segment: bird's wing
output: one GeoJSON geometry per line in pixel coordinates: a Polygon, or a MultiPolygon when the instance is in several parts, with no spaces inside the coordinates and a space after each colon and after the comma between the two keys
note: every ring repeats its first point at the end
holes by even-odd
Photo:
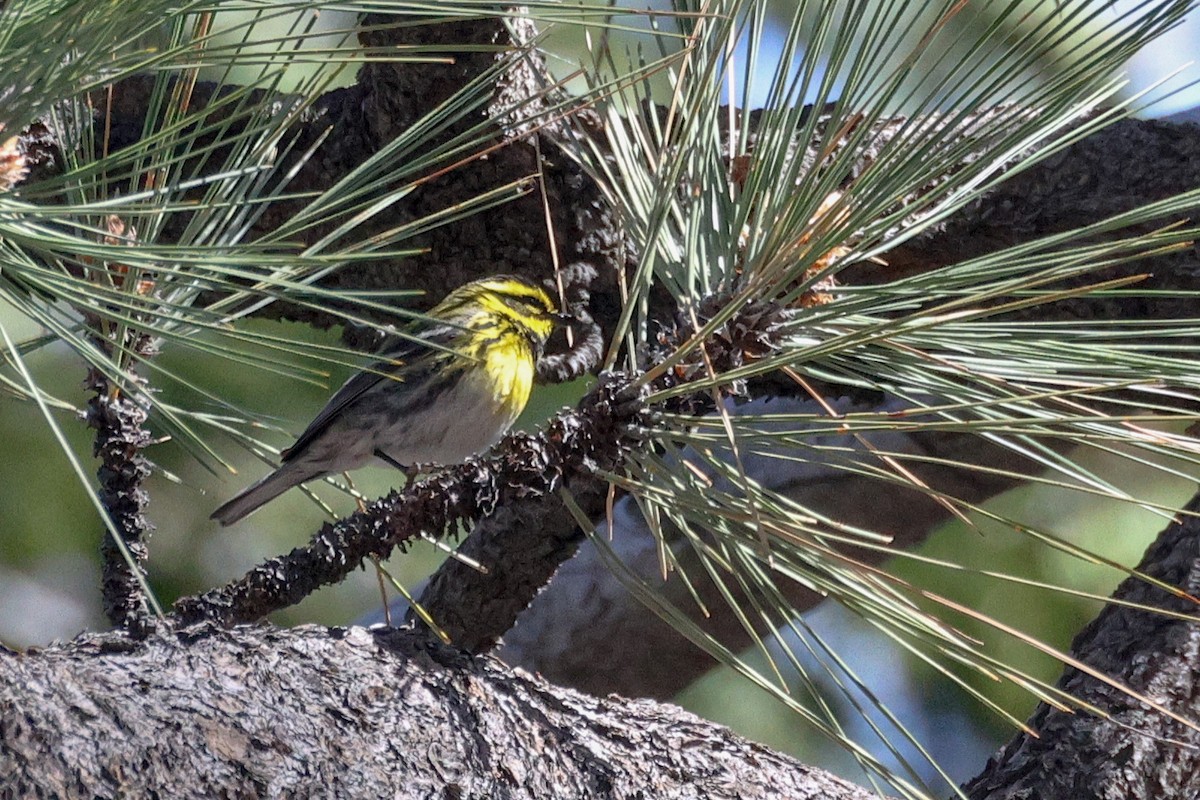
{"type": "MultiPolygon", "coordinates": [[[[287,463],[302,453],[352,403],[382,381],[400,379],[395,376],[402,372],[409,372],[413,378],[418,378],[423,370],[418,362],[431,360],[444,351],[427,346],[423,340],[396,337],[393,341],[384,345],[380,350],[388,353],[388,358],[374,363],[367,369],[354,375],[338,390],[297,439],[293,445],[281,452],[281,461],[287,463]]],[[[424,335],[422,339],[441,344],[447,344],[457,329],[440,326],[424,335]]]]}

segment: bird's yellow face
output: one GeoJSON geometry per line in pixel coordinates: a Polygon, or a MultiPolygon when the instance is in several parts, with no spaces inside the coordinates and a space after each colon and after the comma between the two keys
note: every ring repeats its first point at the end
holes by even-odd
{"type": "Polygon", "coordinates": [[[530,343],[534,356],[538,354],[552,332],[558,316],[556,305],[542,288],[524,279],[513,276],[495,276],[468,283],[454,290],[430,312],[430,316],[458,325],[489,341],[508,335],[519,335],[530,343]]]}
{"type": "Polygon", "coordinates": [[[501,276],[482,280],[467,285],[478,289],[478,302],[489,312],[503,318],[540,348],[552,333],[558,309],[547,293],[539,287],[522,279],[506,276],[501,276]]]}
{"type": "Polygon", "coordinates": [[[480,365],[497,402],[514,419],[524,407],[532,391],[538,358],[558,319],[557,308],[547,293],[535,284],[514,276],[494,276],[469,283],[453,291],[430,312],[432,316],[462,327],[463,332],[457,349],[474,363],[480,365]]]}

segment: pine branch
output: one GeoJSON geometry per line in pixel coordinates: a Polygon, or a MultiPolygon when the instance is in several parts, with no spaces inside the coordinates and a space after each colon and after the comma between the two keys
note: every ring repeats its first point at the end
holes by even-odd
{"type": "MultiPolygon", "coordinates": [[[[143,590],[147,581],[144,564],[148,556],[148,539],[154,527],[144,514],[150,498],[143,484],[153,471],[143,452],[153,439],[144,426],[148,415],[144,407],[117,387],[98,369],[90,368],[86,384],[92,394],[84,420],[96,432],[92,454],[101,461],[98,468],[99,498],[120,540],[114,540],[114,531],[106,527],[101,544],[102,568],[102,597],[106,616],[113,625],[136,635],[146,634],[152,621],[150,601],[143,590]]],[[[126,336],[128,349],[142,357],[152,356],[156,346],[151,336],[130,331],[126,336]]],[[[112,342],[99,332],[103,326],[95,314],[85,309],[81,313],[95,332],[90,338],[95,346],[111,354],[112,342]]]]}
{"type": "MultiPolygon", "coordinates": [[[[99,496],[125,546],[144,576],[144,563],[148,555],[148,539],[153,527],[146,518],[145,510],[149,497],[142,484],[152,471],[150,465],[142,452],[151,440],[150,434],[143,426],[147,415],[145,409],[123,394],[111,391],[110,383],[94,370],[90,370],[88,386],[94,393],[88,405],[86,421],[96,432],[93,450],[98,460],[99,496]]],[[[101,548],[103,567],[102,591],[105,614],[113,625],[137,633],[144,633],[150,621],[150,611],[140,585],[111,532],[105,529],[101,548]]]]}
{"type": "MultiPolygon", "coordinates": [[[[1200,184],[1200,127],[1125,120],[1014,179],[944,225],[889,252],[889,266],[873,273],[865,265],[844,276],[852,280],[886,279],[910,270],[925,270],[1005,244],[1018,242],[1200,184]]],[[[314,136],[328,124],[334,131],[318,156],[305,165],[293,185],[298,189],[324,188],[388,140],[399,121],[413,119],[444,95],[444,90],[452,90],[493,63],[494,55],[473,53],[445,69],[423,65],[391,65],[361,72],[357,86],[330,93],[304,121],[302,136],[314,136]]],[[[541,200],[531,196],[444,230],[432,232],[414,243],[428,249],[427,255],[393,263],[352,266],[333,277],[336,285],[378,289],[425,288],[431,301],[465,280],[494,272],[519,272],[542,276],[551,274],[541,200]]],[[[615,277],[625,258],[622,236],[595,187],[570,160],[557,158],[552,140],[540,147],[551,163],[544,165],[556,237],[566,263],[581,264],[579,286],[589,291],[588,304],[602,328],[614,318],[619,301],[615,277]]],[[[380,230],[433,208],[444,208],[491,186],[532,172],[537,166],[535,147],[512,141],[482,161],[452,172],[373,222],[380,230]]],[[[1045,314],[1157,319],[1191,316],[1187,301],[1159,296],[1126,302],[1089,298],[1045,308],[1045,314]]],[[[512,42],[497,22],[469,22],[431,28],[416,26],[395,31],[396,43],[447,41],[512,42]]],[[[1152,286],[1194,290],[1200,287],[1200,262],[1190,253],[1141,262],[1132,269],[1153,271],[1152,286]]],[[[114,149],[140,135],[145,96],[132,81],[116,94],[112,125],[114,149]]],[[[511,96],[533,97],[545,84],[545,76],[526,57],[503,90],[511,96]]],[[[543,520],[548,537],[570,539],[572,525],[556,506],[543,520]]],[[[45,131],[34,131],[22,140],[27,149],[53,156],[53,145],[45,131]]],[[[323,325],[332,321],[301,310],[272,306],[272,313],[323,325]]],[[[291,212],[283,202],[260,220],[260,230],[270,230],[291,212]]],[[[639,606],[630,605],[607,617],[617,629],[634,615],[647,616],[639,606]]],[[[560,603],[555,614],[571,614],[577,603],[560,603]]],[[[586,580],[602,583],[612,579],[589,570],[586,580]]],[[[664,670],[686,682],[690,672],[664,670]]],[[[203,103],[203,87],[197,88],[196,104],[203,103]]],[[[522,625],[535,638],[539,627],[522,625]]],[[[540,527],[535,519],[524,517],[532,528],[540,527]]],[[[596,630],[601,641],[612,631],[596,630]]]]}
{"type": "MultiPolygon", "coordinates": [[[[558,683],[599,695],[611,693],[668,699],[713,668],[713,659],[652,613],[606,568],[592,543],[585,542],[504,636],[500,657],[558,683]],[[556,642],[571,642],[571,647],[547,646],[556,642]]],[[[824,464],[785,465],[777,459],[750,459],[746,468],[767,487],[851,525],[889,532],[898,551],[918,546],[949,515],[945,508],[917,490],[905,490],[824,464]]],[[[889,452],[917,454],[949,463],[966,462],[1023,475],[1034,470],[1030,463],[1004,448],[983,445],[977,436],[941,433],[924,434],[894,433],[867,436],[872,445],[889,452]]],[[[661,571],[657,540],[631,500],[616,502],[614,548],[635,573],[654,581],[661,571]]],[[[970,502],[980,502],[1016,485],[1013,479],[986,471],[928,467],[915,470],[929,485],[970,502]]],[[[752,645],[749,634],[731,613],[703,617],[680,580],[661,582],[661,591],[688,615],[735,650],[752,645]]],[[[743,409],[748,413],[820,413],[815,401],[793,398],[756,400],[743,409]]],[[[839,413],[896,411],[906,406],[892,399],[874,403],[842,397],[829,399],[839,413]]],[[[809,609],[824,599],[789,580],[780,586],[798,610],[809,609]]],[[[522,522],[524,527],[536,527],[546,539],[559,537],[554,515],[522,522]]],[[[698,581],[696,587],[705,603],[715,609],[725,602],[710,581],[698,581]]],[[[484,579],[464,569],[456,569],[456,587],[464,595],[484,579]]],[[[515,556],[499,547],[474,555],[492,568],[515,556]]],[[[827,445],[860,452],[865,445],[849,435],[826,438],[827,445]]],[[[690,547],[677,547],[682,570],[695,566],[690,547]]],[[[604,520],[604,494],[587,509],[594,519],[604,520]]],[[[881,563],[885,552],[855,552],[855,557],[869,563],[881,563]]],[[[461,547],[471,547],[474,532],[461,547]]],[[[598,529],[607,537],[605,522],[598,529]]]]}
{"type": "MultiPolygon", "coordinates": [[[[296,603],[321,586],[336,583],[361,566],[368,555],[385,560],[394,549],[418,540],[423,532],[448,532],[491,515],[499,507],[524,499],[551,496],[576,476],[615,469],[638,442],[647,410],[636,394],[627,396],[627,383],[619,376],[610,376],[582,401],[577,410],[560,413],[540,435],[510,434],[488,455],[442,471],[370,504],[367,509],[334,523],[326,523],[309,544],[261,565],[236,582],[198,597],[182,599],[175,604],[176,622],[185,625],[204,620],[226,625],[249,622],[296,603]]],[[[531,586],[521,582],[511,589],[537,591],[558,565],[538,565],[539,569],[550,570],[531,586]]],[[[528,602],[527,596],[503,619],[501,633],[528,602]]]]}
{"type": "MultiPolygon", "coordinates": [[[[587,494],[593,503],[606,489],[602,474],[618,472],[627,455],[639,447],[652,411],[701,412],[709,410],[712,397],[706,392],[681,396],[650,410],[644,400],[649,391],[666,389],[693,367],[686,362],[640,390],[632,378],[607,372],[575,411],[560,413],[540,435],[510,434],[491,454],[445,470],[413,486],[392,493],[360,512],[335,523],[326,523],[309,545],[261,565],[227,587],[176,603],[176,616],[183,625],[205,620],[227,625],[252,621],[297,602],[321,586],[340,581],[370,556],[385,560],[396,546],[402,547],[427,533],[454,531],[461,524],[470,527],[486,517],[514,523],[513,510],[532,500],[541,509],[565,485],[587,494]],[[506,507],[511,511],[496,516],[497,509],[506,507]]],[[[483,575],[462,576],[460,566],[445,566],[432,580],[423,603],[441,626],[451,623],[451,640],[473,649],[491,646],[513,623],[520,612],[574,550],[581,536],[560,512],[561,537],[546,536],[544,528],[508,529],[502,555],[483,575]]],[[[772,348],[783,311],[768,304],[749,305],[717,331],[707,346],[705,360],[724,372],[772,348]]],[[[663,334],[662,348],[673,348],[692,336],[694,329],[684,326],[663,334]]],[[[491,546],[482,542],[497,530],[493,524],[480,533],[472,547],[491,546]]],[[[725,300],[714,296],[710,306],[719,309],[725,300]]]]}
{"type": "MultiPolygon", "coordinates": [[[[600,774],[590,773],[578,783],[580,793],[637,793],[652,785],[670,791],[681,773],[690,781],[697,771],[711,779],[722,754],[735,750],[751,768],[747,773],[720,771],[706,796],[717,796],[722,785],[748,796],[753,789],[763,796],[834,796],[832,788],[819,792],[786,782],[788,765],[776,770],[774,756],[763,750],[721,740],[711,753],[695,744],[717,741],[711,728],[687,729],[676,739],[678,717],[664,727],[626,716],[609,726],[589,727],[590,716],[572,715],[548,730],[535,725],[513,724],[512,708],[532,709],[535,722],[563,708],[591,710],[602,704],[565,693],[547,692],[546,708],[536,705],[522,689],[485,685],[450,666],[484,663],[404,638],[368,639],[355,630],[338,639],[306,631],[280,632],[211,632],[189,641],[159,639],[140,645],[119,637],[93,637],[68,646],[22,656],[0,655],[0,670],[11,671],[0,684],[5,699],[0,704],[0,767],[20,791],[56,792],[58,787],[78,785],[85,773],[73,762],[83,754],[100,768],[85,774],[111,793],[139,790],[136,781],[181,781],[181,793],[219,794],[218,782],[228,779],[231,793],[263,793],[277,784],[288,790],[295,780],[316,780],[321,788],[342,780],[354,782],[346,791],[375,795],[380,788],[417,792],[446,786],[448,774],[455,789],[467,785],[469,767],[483,762],[480,796],[560,795],[563,772],[558,762],[547,765],[544,773],[527,766],[530,753],[550,751],[549,757],[564,753],[589,767],[601,763],[600,774]],[[651,756],[680,756],[694,770],[684,771],[673,765],[665,777],[640,774],[628,780],[597,759],[591,747],[617,747],[636,734],[647,747],[632,759],[641,764],[651,756]],[[330,741],[330,728],[368,737],[363,751],[337,746],[322,748],[332,753],[332,763],[308,757],[304,744],[321,747],[330,741]],[[99,673],[71,671],[53,679],[41,671],[46,664],[70,662],[73,650],[99,673]],[[410,747],[399,748],[402,760],[411,754],[417,764],[397,763],[393,725],[404,725],[417,736],[410,747]],[[120,736],[88,731],[79,735],[69,724],[99,719],[106,723],[115,719],[120,736]],[[369,661],[364,681],[349,681],[347,667],[365,651],[369,661]],[[504,709],[497,717],[485,717],[471,699],[481,693],[504,709]],[[250,706],[233,708],[227,682],[239,679],[256,691],[234,693],[250,706]],[[148,723],[118,715],[141,710],[143,705],[168,718],[154,718],[148,723]],[[509,752],[495,746],[502,736],[533,732],[509,752]],[[277,735],[284,723],[314,726],[293,739],[277,735]],[[405,666],[418,666],[413,679],[399,673],[391,654],[402,651],[405,666]],[[441,748],[462,743],[481,744],[479,750],[447,752],[441,748]],[[435,707],[426,713],[408,698],[418,693],[435,707]],[[160,756],[165,737],[183,758],[160,756]],[[106,689],[118,682],[128,693],[113,701],[106,689]],[[347,755],[366,751],[382,756],[379,761],[347,755]],[[328,662],[317,659],[323,649],[338,650],[328,662]],[[443,731],[431,727],[429,719],[449,720],[443,731]],[[393,683],[380,687],[380,674],[396,675],[393,683]],[[179,768],[193,763],[189,754],[198,754],[195,772],[179,768]],[[134,741],[137,731],[148,731],[149,741],[134,741]],[[129,678],[113,665],[133,666],[129,678]],[[192,727],[179,724],[181,720],[207,720],[192,727]],[[135,763],[131,770],[114,769],[112,764],[135,763]],[[328,704],[312,702],[316,694],[333,700],[328,704]],[[465,684],[467,691],[458,696],[449,693],[465,684]],[[219,696],[195,687],[212,685],[219,696]],[[379,710],[391,717],[377,725],[379,710]],[[196,702],[197,706],[181,709],[175,704],[196,702]],[[144,702],[151,689],[156,693],[154,702],[144,702]],[[231,672],[231,665],[241,665],[242,673],[231,672]],[[303,668],[311,662],[316,674],[303,668]]],[[[375,509],[396,512],[391,516],[360,516],[326,528],[313,547],[294,559],[288,557],[258,570],[244,584],[181,607],[182,618],[211,615],[224,621],[252,618],[288,600],[303,580],[315,585],[344,573],[366,554],[412,536],[422,521],[440,522],[443,527],[459,519],[476,519],[496,498],[508,504],[518,499],[524,479],[544,494],[585,471],[560,470],[562,464],[552,460],[546,466],[553,477],[538,480],[517,470],[518,464],[471,464],[413,489],[413,493],[384,499],[375,509]],[[447,498],[436,493],[443,489],[461,493],[447,498]],[[417,509],[433,508],[426,517],[417,509]],[[289,580],[278,580],[280,570],[289,580]]],[[[478,218],[454,230],[431,234],[425,245],[432,255],[380,269],[380,265],[338,273],[338,285],[380,288],[427,288],[434,299],[450,287],[483,273],[511,272],[550,275],[540,201],[526,204],[514,203],[490,218],[478,218]]],[[[312,161],[318,165],[295,185],[323,186],[388,138],[424,98],[436,98],[424,64],[406,78],[367,74],[357,87],[329,97],[315,115],[322,121],[334,121],[337,134],[330,137],[330,148],[312,161]]],[[[557,221],[556,234],[566,246],[580,248],[563,260],[586,265],[595,278],[578,284],[588,291],[591,311],[603,327],[616,306],[615,275],[624,264],[620,233],[605,225],[606,210],[593,186],[580,180],[580,173],[569,164],[553,165],[547,180],[557,221]]],[[[499,177],[528,174],[539,166],[532,147],[513,143],[473,170],[456,171],[448,182],[416,194],[411,205],[395,209],[400,215],[457,202],[456,189],[468,187],[473,194],[499,177]]],[[[1120,749],[1108,749],[1118,768],[1126,769],[1147,788],[1179,778],[1161,768],[1178,752],[1170,747],[1144,753],[1135,746],[1128,761],[1120,749]]],[[[1178,676],[1195,671],[1196,647],[1172,648],[1172,642],[1150,635],[1121,649],[1123,670],[1133,670],[1161,656],[1158,647],[1177,657],[1178,676]]],[[[1134,318],[1188,317],[1193,311],[1172,306],[1172,302],[1153,299],[1134,306],[1093,305],[1087,300],[1063,313],[1118,313],[1134,318]]],[[[1069,744],[1076,740],[1078,716],[1064,718],[1060,738],[1069,745],[1055,754],[1063,757],[1062,778],[1072,778],[1069,768],[1076,766],[1069,744]]],[[[1168,271],[1178,287],[1195,289],[1199,274],[1195,259],[1184,256],[1168,271]]],[[[447,69],[447,85],[457,88],[472,72],[475,53],[447,69]]],[[[1046,217],[1070,206],[1065,191],[1051,181],[1046,196],[1046,217]]],[[[129,125],[113,127],[138,135],[136,95],[120,111],[129,125]]],[[[526,440],[516,436],[508,445],[523,460],[553,451],[522,445],[526,440]]],[[[1006,222],[990,232],[1003,240],[1049,222],[1041,219],[1026,229],[1006,222]]],[[[936,265],[938,253],[913,249],[912,268],[923,269],[936,265]]],[[[1097,631],[1144,622],[1118,617],[1097,622],[1097,631]]],[[[471,30],[472,35],[485,34],[483,41],[498,42],[504,35],[499,26],[471,30]]],[[[277,307],[276,313],[328,325],[328,319],[277,307]]],[[[1182,164],[1173,161],[1159,173],[1181,175],[1194,161],[1182,164]]],[[[1109,155],[1106,164],[1115,164],[1117,156],[1151,161],[1144,152],[1109,155]]],[[[568,524],[558,509],[556,527],[547,531],[552,538],[568,524]]],[[[947,238],[941,242],[951,254],[964,243],[947,238]]],[[[989,213],[973,209],[986,231],[989,213]]],[[[590,444],[575,453],[581,464],[590,452],[590,444]]],[[[511,612],[506,608],[493,627],[500,629],[511,612]]],[[[1082,644],[1087,647],[1104,639],[1098,632],[1082,644]]],[[[1189,704],[1191,693],[1169,698],[1189,704]]],[[[279,218],[266,215],[261,224],[266,227],[279,218]]],[[[893,255],[892,270],[906,267],[893,255]]],[[[380,226],[394,224],[395,219],[380,217],[380,226]]],[[[696,791],[695,783],[686,783],[680,791],[696,791]]],[[[985,242],[983,233],[965,239],[985,242]]],[[[1194,132],[1182,131],[1180,138],[1193,138],[1194,132]]]]}
{"type": "MultiPolygon", "coordinates": [[[[1079,205],[1090,214],[1110,213],[1157,199],[1200,180],[1193,168],[1200,160],[1192,156],[1200,147],[1200,127],[1126,120],[1022,174],[936,229],[891,252],[889,266],[874,274],[881,279],[909,269],[926,269],[976,254],[983,247],[1014,243],[1068,227],[1081,221],[1072,208],[1079,205]],[[1073,159],[1079,151],[1084,168],[1101,177],[1084,181],[1073,159]],[[1147,149],[1128,152],[1131,142],[1147,149]],[[1129,174],[1137,174],[1137,182],[1126,182],[1129,174]]],[[[648,616],[594,560],[572,563],[560,580],[573,587],[562,591],[576,599],[581,584],[590,588],[584,596],[606,604],[606,613],[598,614],[575,601],[564,602],[551,587],[514,633],[510,634],[506,656],[565,682],[599,692],[611,691],[668,696],[708,665],[708,659],[653,619],[642,623],[648,616]],[[589,632],[601,644],[620,631],[640,631],[631,640],[634,650],[623,654],[624,669],[590,670],[586,681],[579,668],[592,666],[597,649],[583,646],[574,651],[582,661],[566,664],[559,648],[542,657],[537,642],[552,640],[561,631],[589,632]],[[674,641],[671,669],[643,669],[637,664],[663,657],[659,642],[674,641]],[[667,683],[645,684],[647,674],[666,677],[667,683]],[[648,649],[640,658],[635,648],[642,642],[648,649]],[[658,630],[653,634],[642,631],[644,624],[658,630]]],[[[1057,318],[1102,316],[1129,319],[1178,318],[1192,313],[1176,298],[1086,298],[1037,310],[1057,318]]],[[[1139,262],[1128,269],[1151,272],[1154,286],[1195,291],[1200,288],[1200,259],[1186,252],[1139,262]]],[[[579,187],[571,183],[556,195],[563,215],[586,219],[584,241],[602,242],[605,252],[612,252],[611,231],[593,196],[573,191],[579,187]]],[[[522,516],[528,529],[545,531],[548,540],[574,541],[574,524],[556,503],[549,502],[544,516],[522,516]]],[[[472,277],[512,266],[463,251],[462,243],[478,238],[462,234],[437,245],[447,259],[473,263],[472,277]]],[[[597,276],[588,301],[601,317],[611,319],[615,295],[605,288],[607,280],[597,276]]],[[[406,281],[419,273],[440,281],[447,273],[424,262],[411,273],[402,261],[386,280],[406,281]]],[[[526,213],[521,226],[540,226],[541,209],[505,207],[506,224],[526,213]]],[[[914,543],[922,538],[920,531],[940,514],[935,508],[931,516],[910,516],[914,543]]],[[[964,497],[983,499],[1003,487],[987,486],[964,497]]],[[[588,287],[588,262],[580,261],[578,286],[588,287]]],[[[873,278],[865,265],[846,276],[867,281],[873,278]]],[[[515,157],[506,147],[488,160],[491,164],[515,157]]],[[[954,446],[951,440],[940,446],[935,435],[920,446],[935,449],[954,446]]],[[[365,278],[352,268],[342,276],[349,283],[365,278]]],[[[498,575],[506,569],[497,561],[490,566],[498,575]]],[[[333,136],[330,147],[348,137],[333,136]]],[[[512,557],[512,551],[500,549],[500,556],[512,557]]],[[[340,123],[351,128],[355,123],[348,118],[340,123]]],[[[37,140],[45,147],[45,134],[37,140]]],[[[491,229],[494,222],[480,220],[491,229]]]]}

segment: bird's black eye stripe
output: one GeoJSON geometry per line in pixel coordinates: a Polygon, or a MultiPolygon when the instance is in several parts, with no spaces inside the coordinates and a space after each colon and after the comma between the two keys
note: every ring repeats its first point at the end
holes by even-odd
{"type": "Polygon", "coordinates": [[[508,294],[500,294],[500,299],[508,308],[517,313],[523,315],[545,316],[552,312],[535,296],[523,296],[508,294]]]}

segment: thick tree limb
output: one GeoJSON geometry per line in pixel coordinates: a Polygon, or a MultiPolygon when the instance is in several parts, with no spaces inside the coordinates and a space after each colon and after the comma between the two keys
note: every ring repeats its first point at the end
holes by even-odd
{"type": "Polygon", "coordinates": [[[0,796],[27,798],[100,797],[285,797],[516,800],[523,798],[636,798],[869,800],[874,794],[754,744],[678,709],[648,701],[600,700],[556,687],[409,633],[305,627],[285,631],[264,627],[157,636],[136,642],[115,634],[95,635],[25,654],[0,652],[0,796]]]}

